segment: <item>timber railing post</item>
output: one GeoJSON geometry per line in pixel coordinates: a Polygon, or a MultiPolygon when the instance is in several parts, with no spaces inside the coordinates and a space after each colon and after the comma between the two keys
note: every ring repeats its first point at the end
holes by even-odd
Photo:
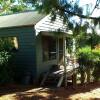
{"type": "Polygon", "coordinates": [[[64,82],[66,84],[64,84],[66,88],[67,84],[67,76],[66,63],[66,38],[67,37],[63,36],[63,59],[64,71],[64,82]]]}
{"type": "Polygon", "coordinates": [[[77,39],[73,38],[73,46],[72,51],[73,55],[72,53],[73,61],[73,76],[72,74],[73,87],[75,90],[77,82],[77,78],[76,67],[75,68],[76,64],[76,40],[77,39]]]}

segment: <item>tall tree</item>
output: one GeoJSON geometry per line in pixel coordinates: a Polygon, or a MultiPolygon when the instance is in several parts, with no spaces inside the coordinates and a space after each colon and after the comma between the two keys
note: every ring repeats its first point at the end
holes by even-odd
{"type": "MultiPolygon", "coordinates": [[[[76,45],[76,39],[79,38],[84,35],[85,36],[87,32],[87,29],[91,29],[92,31],[92,33],[96,33],[96,31],[94,30],[96,26],[99,26],[100,28],[100,15],[98,16],[93,17],[91,16],[92,14],[95,10],[95,9],[99,9],[100,11],[100,0],[96,0],[96,2],[94,8],[92,10],[88,10],[90,6],[87,6],[87,11],[84,15],[84,10],[81,6],[80,8],[79,1],[81,0],[30,0],[33,1],[33,3],[36,8],[39,12],[45,13],[49,14],[50,12],[52,16],[52,20],[55,20],[57,15],[61,15],[60,16],[63,20],[64,24],[67,24],[67,29],[72,30],[73,34],[72,39],[73,37],[74,42],[73,40],[74,45],[76,45]],[[75,20],[74,18],[77,17],[77,19],[75,20]],[[78,20],[79,18],[79,21],[76,21],[78,20]]],[[[66,67],[64,63],[64,69],[65,87],[67,82],[66,77],[66,67]]],[[[31,1],[29,0],[27,0],[25,1],[31,1]]],[[[72,49],[75,50],[75,49],[76,48],[72,49]]]]}
{"type": "Polygon", "coordinates": [[[21,1],[26,3],[26,5],[28,4],[32,4],[33,7],[37,10],[42,13],[47,13],[47,14],[51,13],[52,17],[51,21],[52,20],[55,20],[57,15],[61,15],[60,16],[63,20],[64,24],[67,24],[67,28],[65,29],[69,30],[68,29],[73,31],[74,36],[76,36],[81,33],[86,33],[87,31],[87,29],[92,29],[90,30],[94,33],[96,33],[96,26],[99,26],[100,28],[100,15],[98,16],[93,17],[92,15],[95,10],[95,9],[100,11],[100,0],[95,0],[95,6],[92,7],[92,9],[90,4],[85,5],[86,7],[87,8],[85,13],[84,14],[84,10],[81,6],[80,8],[79,2],[82,0],[21,0],[21,1]],[[76,18],[76,19],[73,18],[77,17],[76,18]],[[77,21],[78,20],[80,21],[77,21]]]}
{"type": "Polygon", "coordinates": [[[0,15],[5,14],[13,13],[22,11],[31,10],[32,9],[31,5],[27,4],[29,3],[24,3],[23,0],[0,0],[0,15]]]}

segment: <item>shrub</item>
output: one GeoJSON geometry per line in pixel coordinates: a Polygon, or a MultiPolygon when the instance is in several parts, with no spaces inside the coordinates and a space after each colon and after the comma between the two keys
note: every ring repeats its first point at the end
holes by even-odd
{"type": "Polygon", "coordinates": [[[0,84],[2,84],[10,82],[13,80],[13,74],[12,71],[13,73],[12,68],[10,65],[10,61],[12,57],[12,54],[4,50],[5,51],[1,51],[0,54],[0,84]]]}
{"type": "Polygon", "coordinates": [[[95,81],[99,81],[100,79],[100,49],[95,49],[94,48],[93,53],[95,56],[94,61],[93,59],[94,62],[94,66],[95,64],[94,69],[93,74],[92,74],[94,78],[95,81]]]}
{"type": "Polygon", "coordinates": [[[91,47],[87,46],[86,47],[80,48],[78,54],[78,60],[81,67],[80,70],[80,72],[85,73],[83,72],[87,72],[87,78],[89,76],[89,72],[91,75],[90,68],[94,69],[93,72],[93,74],[92,74],[94,78],[94,80],[97,80],[97,82],[100,78],[100,73],[99,75],[100,69],[100,50],[98,49],[93,49],[92,51],[91,47]],[[87,70],[84,70],[85,69],[87,70]]]}
{"type": "Polygon", "coordinates": [[[93,53],[92,52],[91,47],[87,46],[86,47],[80,48],[78,52],[78,58],[79,64],[87,66],[87,65],[91,65],[92,61],[94,57],[93,53]]]}

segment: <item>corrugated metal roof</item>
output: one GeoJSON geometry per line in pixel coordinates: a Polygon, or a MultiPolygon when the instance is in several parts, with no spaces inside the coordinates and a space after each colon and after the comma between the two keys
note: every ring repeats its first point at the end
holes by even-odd
{"type": "Polygon", "coordinates": [[[29,11],[31,12],[26,12],[14,14],[2,16],[0,16],[0,28],[13,27],[15,27],[18,26],[16,27],[21,26],[34,25],[38,22],[43,18],[47,15],[44,15],[37,13],[39,12],[33,11],[29,11]]]}

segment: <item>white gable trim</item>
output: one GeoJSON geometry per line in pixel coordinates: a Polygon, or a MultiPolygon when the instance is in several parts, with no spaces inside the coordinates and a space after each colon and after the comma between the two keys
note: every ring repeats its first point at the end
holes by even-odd
{"type": "Polygon", "coordinates": [[[52,22],[51,19],[50,13],[49,15],[48,15],[41,20],[35,25],[36,35],[40,34],[39,33],[44,31],[49,32],[54,32],[55,31],[56,32],[60,29],[61,32],[67,33],[67,29],[66,31],[67,27],[67,26],[63,24],[63,20],[58,16],[57,16],[56,20],[52,22]]]}

